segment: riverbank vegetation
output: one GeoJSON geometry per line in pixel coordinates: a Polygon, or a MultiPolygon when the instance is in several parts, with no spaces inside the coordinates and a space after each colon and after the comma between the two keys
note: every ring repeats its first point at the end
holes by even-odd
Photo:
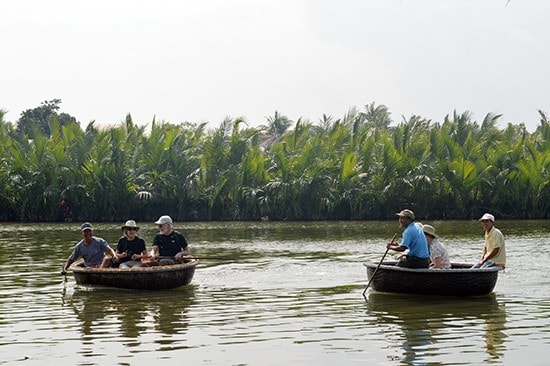
{"type": "Polygon", "coordinates": [[[370,220],[393,219],[396,211],[411,207],[419,217],[429,219],[473,219],[488,210],[500,218],[531,219],[550,219],[550,119],[540,110],[540,126],[530,134],[523,125],[508,124],[504,129],[496,127],[501,116],[489,114],[480,122],[474,121],[469,113],[455,113],[436,123],[415,115],[394,124],[386,107],[372,103],[359,110],[353,109],[340,119],[324,115],[320,121],[292,120],[277,112],[268,118],[264,126],[250,127],[243,118],[228,118],[212,129],[205,124],[159,122],[154,120],[147,126],[136,125],[129,114],[120,125],[100,128],[91,122],[84,128],[70,115],[57,113],[60,100],[53,100],[23,114],[17,124],[5,121],[0,110],[0,221],[123,221],[130,218],[142,221],[155,219],[162,214],[169,214],[176,220],[370,220]]]}

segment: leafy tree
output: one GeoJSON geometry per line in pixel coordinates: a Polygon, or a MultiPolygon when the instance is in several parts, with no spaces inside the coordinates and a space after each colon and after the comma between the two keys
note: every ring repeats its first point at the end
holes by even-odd
{"type": "Polygon", "coordinates": [[[473,218],[489,210],[501,217],[520,218],[550,218],[550,125],[546,114],[540,110],[541,125],[531,135],[523,125],[508,124],[503,130],[496,127],[501,115],[487,114],[481,123],[474,121],[468,112],[454,114],[437,123],[414,115],[395,126],[389,126],[389,112],[385,106],[367,105],[365,111],[350,109],[341,119],[324,115],[316,125],[301,118],[295,123],[277,112],[268,119],[268,126],[248,127],[244,118],[226,118],[218,128],[207,129],[205,124],[184,123],[177,125],[153,120],[150,131],[134,124],[130,114],[117,126],[99,129],[92,121],[84,129],[58,112],[60,100],[53,100],[26,114],[29,119],[16,128],[4,120],[5,112],[0,111],[0,220],[44,221],[81,220],[124,220],[128,218],[150,220],[162,214],[170,214],[177,220],[258,220],[267,217],[271,220],[392,219],[397,209],[411,208],[422,218],[473,218]],[[37,118],[45,115],[48,129],[37,118]]]}
{"type": "Polygon", "coordinates": [[[278,142],[293,123],[287,116],[282,115],[277,111],[275,111],[274,115],[267,118],[268,125],[259,127],[264,132],[264,137],[262,142],[262,146],[269,147],[278,142]]]}
{"type": "Polygon", "coordinates": [[[51,136],[52,130],[52,121],[56,118],[61,126],[68,125],[72,123],[78,123],[75,118],[66,113],[57,113],[60,108],[61,100],[59,99],[54,99],[50,101],[45,101],[38,107],[32,109],[28,109],[22,112],[20,118],[17,123],[17,133],[22,136],[26,135],[33,138],[33,131],[38,130],[48,136],[51,136]]]}

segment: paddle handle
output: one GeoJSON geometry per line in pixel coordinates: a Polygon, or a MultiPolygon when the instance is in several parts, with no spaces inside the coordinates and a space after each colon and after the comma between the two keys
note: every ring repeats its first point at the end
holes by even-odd
{"type": "MultiPolygon", "coordinates": [[[[363,292],[363,296],[365,299],[366,301],[366,297],[365,294],[375,276],[376,273],[383,262],[383,261],[389,250],[389,246],[387,246],[386,250],[380,261],[377,266],[366,286],[363,292]]],[[[393,244],[397,236],[397,232],[393,237],[390,243],[390,245],[393,244]]]]}

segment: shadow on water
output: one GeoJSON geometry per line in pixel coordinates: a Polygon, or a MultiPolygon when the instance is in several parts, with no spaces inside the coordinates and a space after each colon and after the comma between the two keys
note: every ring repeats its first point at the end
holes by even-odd
{"type": "Polygon", "coordinates": [[[465,298],[405,295],[370,292],[367,304],[368,314],[374,317],[378,325],[383,328],[385,334],[388,328],[392,329],[390,337],[400,342],[401,354],[394,357],[394,361],[398,360],[410,364],[424,364],[427,357],[446,359],[445,350],[451,344],[456,344],[463,349],[466,359],[468,353],[474,354],[482,341],[487,357],[486,362],[496,361],[502,358],[506,350],[504,344],[506,336],[505,332],[506,324],[506,312],[504,304],[500,304],[493,293],[486,296],[465,298]],[[478,339],[480,334],[484,334],[483,339],[478,339]]]}

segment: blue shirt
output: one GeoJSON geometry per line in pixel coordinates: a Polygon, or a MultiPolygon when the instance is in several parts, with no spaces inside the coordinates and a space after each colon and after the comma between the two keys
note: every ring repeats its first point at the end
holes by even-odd
{"type": "Polygon", "coordinates": [[[422,229],[422,225],[417,223],[411,222],[405,229],[403,233],[402,243],[399,245],[405,247],[409,250],[408,256],[414,256],[420,258],[429,258],[429,253],[428,244],[424,233],[422,229]]]}

